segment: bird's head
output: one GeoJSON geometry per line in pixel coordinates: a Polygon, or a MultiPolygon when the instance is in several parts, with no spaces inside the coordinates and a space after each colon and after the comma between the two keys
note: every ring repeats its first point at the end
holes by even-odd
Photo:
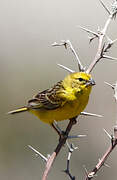
{"type": "Polygon", "coordinates": [[[92,78],[91,75],[84,72],[74,72],[76,73],[72,73],[67,76],[64,80],[64,86],[69,88],[73,88],[74,90],[78,92],[79,91],[92,89],[91,88],[94,84],[95,86],[95,82],[92,78]]]}

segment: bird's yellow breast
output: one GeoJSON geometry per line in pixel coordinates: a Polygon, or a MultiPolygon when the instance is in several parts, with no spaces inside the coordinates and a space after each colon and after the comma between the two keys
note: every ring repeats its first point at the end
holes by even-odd
{"type": "Polygon", "coordinates": [[[35,115],[42,121],[46,123],[50,123],[49,124],[53,123],[54,120],[59,121],[65,120],[68,119],[75,117],[81,113],[79,112],[82,112],[86,106],[88,102],[89,96],[91,89],[91,87],[87,88],[86,88],[84,92],[83,91],[81,96],[81,94],[75,98],[76,99],[70,101],[66,101],[66,103],[62,106],[58,108],[53,110],[41,109],[36,109],[34,110],[35,109],[28,110],[35,115]]]}

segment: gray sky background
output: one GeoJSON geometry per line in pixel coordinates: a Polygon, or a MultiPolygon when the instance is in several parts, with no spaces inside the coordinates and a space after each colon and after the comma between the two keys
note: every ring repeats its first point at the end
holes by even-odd
{"type": "MultiPolygon", "coordinates": [[[[12,116],[5,115],[8,111],[24,105],[27,101],[40,90],[43,90],[49,87],[59,80],[63,79],[67,72],[59,68],[56,63],[60,63],[77,71],[77,65],[71,52],[66,50],[62,47],[58,48],[51,47],[51,44],[56,41],[59,42],[63,39],[70,39],[74,47],[78,53],[81,60],[84,65],[88,66],[94,57],[96,52],[97,44],[97,40],[93,41],[91,45],[89,45],[87,34],[78,28],[79,25],[84,26],[95,31],[99,25],[102,28],[107,18],[107,14],[97,0],[84,1],[80,0],[48,0],[1,0],[0,3],[0,84],[0,125],[0,178],[3,180],[9,180],[13,179],[22,180],[26,179],[31,180],[35,180],[40,179],[44,169],[44,165],[40,158],[36,158],[33,152],[30,151],[27,146],[29,144],[36,148],[45,155],[53,151],[57,143],[58,138],[54,131],[48,125],[44,124],[32,115],[27,113],[23,113],[12,116]]],[[[71,134],[87,134],[86,138],[73,141],[75,145],[79,147],[79,151],[75,151],[72,157],[71,163],[72,173],[79,179],[84,179],[84,172],[83,165],[85,164],[88,170],[94,167],[95,164],[105,151],[110,143],[103,131],[103,127],[112,134],[112,129],[117,119],[117,107],[114,100],[112,90],[104,84],[104,80],[110,83],[114,83],[117,79],[117,62],[111,62],[107,60],[102,60],[96,67],[92,74],[96,82],[96,85],[93,89],[89,103],[86,109],[89,112],[96,113],[104,115],[104,118],[80,117],[79,124],[74,127],[71,134]]],[[[67,153],[66,148],[63,148],[53,167],[52,171],[49,175],[48,180],[68,179],[65,174],[61,172],[65,167],[66,163],[67,153]]],[[[108,169],[104,168],[98,174],[97,180],[109,179],[116,180],[117,174],[116,169],[117,165],[116,156],[117,150],[115,149],[108,161],[108,164],[112,167],[108,169]]],[[[111,23],[107,34],[113,39],[117,39],[117,20],[111,23]]],[[[115,44],[109,54],[117,58],[117,44],[115,44]]],[[[61,128],[65,128],[67,124],[67,121],[60,123],[61,128]]],[[[103,1],[109,6],[111,1],[103,1]]]]}

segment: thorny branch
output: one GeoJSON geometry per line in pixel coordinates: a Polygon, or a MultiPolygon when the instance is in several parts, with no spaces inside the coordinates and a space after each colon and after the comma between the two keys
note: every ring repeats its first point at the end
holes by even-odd
{"type": "Polygon", "coordinates": [[[42,180],[46,180],[49,172],[55,159],[63,146],[65,144],[68,137],[69,133],[72,128],[75,123],[76,125],[77,120],[76,122],[76,118],[71,118],[73,119],[70,119],[69,123],[65,131],[63,136],[60,140],[57,146],[52,154],[49,158],[46,164],[45,170],[43,174],[42,180]]]}
{"type": "MultiPolygon", "coordinates": [[[[70,131],[72,128],[75,123],[76,125],[77,120],[76,122],[76,118],[72,118],[71,120],[70,118],[70,121],[63,135],[58,144],[56,148],[52,154],[53,155],[49,155],[48,158],[47,158],[34,148],[30,145],[28,145],[29,148],[36,153],[36,155],[40,156],[42,160],[46,163],[46,167],[44,172],[42,180],[46,180],[49,172],[52,166],[55,159],[63,146],[66,142],[67,139],[71,139],[84,137],[87,135],[75,135],[77,136],[73,135],[71,135],[73,136],[69,135],[70,131]]],[[[99,117],[103,117],[100,115],[92,113],[82,112],[81,115],[88,116],[99,117]]],[[[77,149],[73,146],[71,148],[77,149]]],[[[71,151],[71,150],[72,149],[68,150],[71,151]]],[[[70,162],[70,159],[69,160],[70,162]]],[[[73,177],[74,179],[74,176],[73,177]]]]}
{"type": "MultiPolygon", "coordinates": [[[[73,47],[72,42],[71,44],[70,40],[62,40],[61,43],[54,42],[52,45],[53,46],[63,46],[67,49],[68,47],[74,55],[77,61],[78,67],[80,72],[81,71],[85,71],[85,69],[82,64],[74,48],[73,47]]],[[[64,69],[65,69],[65,68],[64,67],[64,69]]]]}
{"type": "MultiPolygon", "coordinates": [[[[86,71],[86,73],[90,73],[99,61],[103,58],[105,58],[111,60],[117,60],[117,58],[116,58],[109,56],[105,55],[112,46],[117,40],[117,39],[116,39],[112,41],[106,34],[106,33],[111,21],[116,18],[117,10],[117,1],[115,0],[112,5],[111,8],[111,10],[108,9],[104,3],[100,0],[100,2],[109,15],[107,20],[102,30],[101,30],[98,28],[97,32],[95,32],[86,28],[80,26],[78,26],[89,34],[93,36],[91,37],[90,38],[90,42],[96,38],[98,38],[98,45],[97,52],[94,58],[94,59],[89,66],[87,70],[86,69],[82,64],[77,54],[70,41],[71,40],[63,40],[59,43],[53,43],[52,46],[64,46],[67,50],[68,46],[70,50],[71,50],[75,57],[76,58],[79,69],[79,71],[86,71]],[[104,42],[104,38],[108,39],[106,40],[108,41],[104,42]]],[[[60,67],[70,72],[70,73],[74,72],[74,71],[60,64],[58,64],[60,67]]]]}
{"type": "MultiPolygon", "coordinates": [[[[90,38],[90,43],[93,39],[98,38],[98,45],[97,52],[94,59],[90,65],[89,66],[87,70],[84,68],[77,54],[70,41],[68,40],[61,41],[61,43],[55,43],[51,45],[56,46],[63,46],[67,49],[68,47],[74,55],[77,61],[79,71],[85,71],[87,72],[85,73],[90,73],[99,61],[103,58],[107,58],[113,60],[117,59],[106,55],[105,55],[115,42],[116,40],[113,41],[106,36],[106,33],[109,25],[112,20],[116,18],[117,10],[117,0],[114,0],[113,4],[112,5],[111,10],[108,9],[102,1],[103,0],[100,0],[100,1],[102,5],[109,15],[109,16],[102,30],[100,30],[98,29],[97,33],[83,27],[84,28],[80,27],[94,37],[90,38]],[[105,37],[106,39],[107,37],[107,42],[103,42],[105,37]]],[[[50,170],[52,166],[55,159],[59,153],[64,144],[65,144],[68,137],[69,133],[72,128],[72,127],[76,122],[76,118],[71,118],[73,119],[70,119],[69,123],[62,138],[60,140],[57,146],[52,154],[48,159],[44,157],[33,148],[34,147],[29,146],[33,151],[40,155],[42,159],[46,162],[46,165],[45,170],[43,174],[42,180],[47,180],[47,177],[50,170]]],[[[95,167],[90,173],[86,173],[86,178],[84,179],[88,180],[92,179],[98,171],[104,164],[105,166],[105,162],[108,157],[117,144],[117,126],[115,126],[114,129],[114,136],[111,136],[111,145],[104,155],[103,156],[99,161],[95,167]]],[[[67,162],[67,172],[70,178],[73,180],[76,177],[72,177],[70,173],[69,164],[69,163],[70,158],[67,162]]],[[[58,64],[60,67],[66,70],[71,73],[74,72],[74,71],[60,64],[58,64]]],[[[82,115],[88,115],[90,114],[85,113],[82,115]]],[[[92,115],[94,114],[89,113],[92,115]]]]}
{"type": "Polygon", "coordinates": [[[105,153],[94,168],[93,169],[92,171],[88,173],[87,171],[86,174],[85,180],[90,180],[95,177],[96,173],[99,171],[102,166],[107,166],[105,163],[107,159],[116,146],[117,144],[117,126],[114,126],[114,136],[109,136],[111,137],[110,141],[111,139],[111,144],[107,151],[105,153]]]}
{"type": "MultiPolygon", "coordinates": [[[[94,59],[86,71],[86,73],[90,73],[93,69],[99,60],[103,58],[107,58],[113,60],[115,60],[115,58],[108,56],[105,55],[106,52],[111,48],[115,41],[113,41],[109,39],[106,45],[105,41],[103,44],[104,37],[106,37],[106,32],[111,21],[116,17],[117,11],[117,1],[114,1],[114,3],[112,5],[111,11],[108,10],[108,9],[101,0],[100,1],[101,3],[107,12],[108,12],[109,16],[102,30],[98,30],[98,32],[96,33],[91,31],[84,28],[83,29],[93,34],[93,36],[98,38],[98,47],[97,52],[94,59]]],[[[71,119],[67,127],[65,132],[66,136],[63,136],[63,137],[60,141],[55,150],[50,157],[47,162],[45,170],[43,176],[42,180],[46,180],[51,167],[56,157],[64,144],[65,144],[68,137],[68,135],[74,123],[75,121],[76,123],[76,119],[71,119]]],[[[117,129],[115,126],[114,131],[114,135],[112,139],[111,140],[112,144],[96,166],[92,171],[93,172],[88,173],[86,177],[86,180],[92,179],[97,172],[104,164],[109,155],[116,145],[117,143],[117,129]]],[[[71,43],[68,39],[67,41],[61,41],[61,43],[54,43],[53,46],[63,46],[67,49],[68,46],[74,55],[77,61],[79,69],[79,71],[85,71],[85,69],[81,63],[78,56],[71,43]]],[[[58,65],[61,67],[66,70],[70,72],[74,72],[74,71],[62,65],[58,65]]],[[[71,175],[70,173],[69,175],[71,175]]]]}
{"type": "Polygon", "coordinates": [[[68,151],[67,165],[66,169],[62,172],[64,172],[68,175],[71,180],[75,180],[76,179],[74,175],[73,177],[70,171],[70,162],[71,156],[74,150],[78,149],[78,147],[76,147],[72,144],[69,145],[69,144],[66,140],[68,148],[69,152],[68,151]]]}
{"type": "MultiPolygon", "coordinates": [[[[105,163],[107,159],[110,155],[111,153],[117,145],[117,125],[115,125],[113,130],[114,132],[113,134],[115,135],[110,135],[104,128],[104,131],[107,135],[109,138],[111,142],[111,145],[110,146],[102,157],[99,161],[95,167],[92,171],[88,173],[87,171],[86,174],[85,180],[89,180],[95,177],[96,173],[99,171],[102,166],[107,166],[105,163]]],[[[114,91],[114,97],[116,101],[117,104],[117,82],[113,85],[110,84],[106,82],[106,84],[110,86],[114,91]]]]}
{"type": "Polygon", "coordinates": [[[104,38],[106,35],[107,30],[110,23],[116,16],[117,12],[117,1],[115,0],[116,1],[112,4],[111,11],[108,10],[108,9],[101,0],[100,1],[101,3],[107,12],[108,12],[109,16],[103,28],[103,29],[98,31],[98,47],[97,52],[94,59],[86,71],[88,73],[90,73],[98,62],[103,58],[106,58],[112,60],[116,60],[115,58],[108,56],[105,55],[105,51],[106,53],[108,49],[110,49],[113,44],[112,42],[114,41],[108,42],[106,43],[108,44],[104,43],[103,42],[104,38]]]}

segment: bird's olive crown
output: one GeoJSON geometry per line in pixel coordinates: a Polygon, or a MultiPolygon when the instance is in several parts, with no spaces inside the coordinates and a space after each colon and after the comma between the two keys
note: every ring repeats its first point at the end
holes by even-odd
{"type": "Polygon", "coordinates": [[[84,85],[86,83],[90,80],[91,76],[90,74],[87,74],[83,72],[79,72],[77,73],[73,73],[71,76],[71,78],[72,80],[80,85],[84,85]]]}
{"type": "Polygon", "coordinates": [[[74,88],[72,87],[77,88],[80,86],[86,87],[85,86],[90,79],[91,79],[91,75],[84,72],[74,72],[76,73],[72,73],[67,76],[64,80],[64,87],[69,87],[74,88]]]}

